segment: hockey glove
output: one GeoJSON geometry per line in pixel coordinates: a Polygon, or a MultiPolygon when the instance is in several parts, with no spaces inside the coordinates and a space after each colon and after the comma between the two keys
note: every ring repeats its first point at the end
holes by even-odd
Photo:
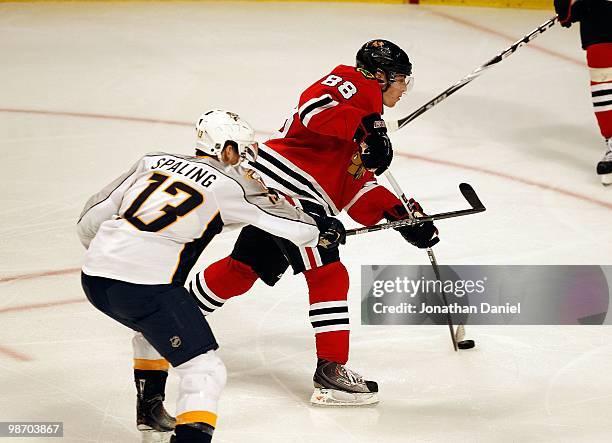
{"type": "Polygon", "coordinates": [[[346,232],[342,223],[335,218],[312,213],[308,213],[315,221],[320,232],[318,245],[326,249],[331,249],[336,248],[341,244],[346,244],[346,232]]]}
{"type": "Polygon", "coordinates": [[[554,8],[559,18],[559,22],[562,26],[567,28],[571,27],[571,24],[575,22],[580,21],[585,2],[582,0],[554,0],[554,8]]]}
{"type": "Polygon", "coordinates": [[[361,122],[356,131],[354,137],[354,141],[359,144],[363,142],[367,136],[372,135],[377,135],[382,136],[387,134],[387,130],[386,125],[380,114],[374,113],[366,116],[362,118],[361,122]]]}
{"type": "Polygon", "coordinates": [[[393,155],[392,145],[387,133],[386,125],[380,114],[376,113],[364,117],[354,136],[354,140],[361,148],[360,155],[363,166],[369,170],[374,171],[375,175],[380,175],[390,166],[393,155]]]}
{"type": "MultiPolygon", "coordinates": [[[[395,228],[402,236],[406,241],[419,248],[423,249],[431,247],[439,242],[438,231],[432,222],[426,222],[415,225],[395,228]]],[[[389,210],[384,212],[384,217],[389,221],[394,221],[409,218],[408,213],[402,204],[395,206],[389,210]]],[[[413,199],[409,199],[409,205],[415,218],[425,215],[420,204],[413,199]]]]}

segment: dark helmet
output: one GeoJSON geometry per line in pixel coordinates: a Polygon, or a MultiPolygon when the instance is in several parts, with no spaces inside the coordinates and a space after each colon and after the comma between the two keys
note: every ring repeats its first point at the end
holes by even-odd
{"type": "Polygon", "coordinates": [[[367,70],[374,75],[378,71],[384,72],[388,80],[388,84],[393,82],[396,74],[400,74],[410,76],[412,72],[412,65],[407,54],[397,45],[387,40],[380,39],[376,39],[367,42],[358,51],[356,57],[356,63],[357,67],[367,70]]]}

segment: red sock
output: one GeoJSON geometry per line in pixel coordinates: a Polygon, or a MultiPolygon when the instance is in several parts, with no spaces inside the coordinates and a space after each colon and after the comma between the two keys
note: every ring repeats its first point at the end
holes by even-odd
{"type": "Polygon", "coordinates": [[[592,45],[587,47],[587,64],[590,69],[591,81],[591,89],[595,115],[599,125],[602,136],[607,139],[612,137],[612,73],[612,43],[601,43],[592,45]]]}
{"type": "Polygon", "coordinates": [[[310,320],[315,332],[317,357],[323,359],[343,364],[347,363],[349,350],[349,322],[347,298],[349,283],[348,274],[343,264],[338,261],[325,266],[305,271],[304,275],[309,289],[310,313],[310,320]]]}
{"type": "Polygon", "coordinates": [[[205,284],[210,291],[217,297],[226,300],[232,297],[243,294],[250,289],[258,278],[257,274],[247,265],[228,256],[208,266],[203,272],[205,284]]]}

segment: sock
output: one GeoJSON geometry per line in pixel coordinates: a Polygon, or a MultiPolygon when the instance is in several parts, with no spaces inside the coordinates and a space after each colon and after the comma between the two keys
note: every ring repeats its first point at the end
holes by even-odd
{"type": "Polygon", "coordinates": [[[214,294],[219,297],[226,300],[230,298],[247,292],[253,285],[258,278],[257,274],[247,265],[229,256],[212,264],[204,270],[204,277],[207,285],[214,294]]]}
{"type": "Polygon", "coordinates": [[[347,299],[349,282],[347,270],[341,262],[335,262],[325,266],[305,271],[304,275],[309,289],[310,311],[310,320],[315,332],[316,349],[318,358],[344,364],[348,361],[349,345],[349,320],[347,299]]]}
{"type": "Polygon", "coordinates": [[[257,274],[247,265],[228,256],[210,265],[201,273],[197,274],[195,278],[190,282],[189,287],[190,292],[206,315],[210,314],[223,305],[229,298],[243,294],[250,289],[258,278],[257,274]]]}
{"type": "Polygon", "coordinates": [[[602,136],[606,139],[612,138],[612,43],[602,43],[588,46],[586,50],[587,52],[587,63],[589,68],[591,79],[591,90],[595,114],[602,136]]]}

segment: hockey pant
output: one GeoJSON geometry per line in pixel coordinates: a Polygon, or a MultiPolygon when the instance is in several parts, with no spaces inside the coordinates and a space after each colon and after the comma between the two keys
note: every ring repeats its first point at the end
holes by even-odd
{"type": "Polygon", "coordinates": [[[589,68],[591,81],[591,91],[595,115],[602,135],[606,139],[612,138],[612,43],[600,43],[588,46],[586,50],[587,54],[587,63],[589,68]]]}

